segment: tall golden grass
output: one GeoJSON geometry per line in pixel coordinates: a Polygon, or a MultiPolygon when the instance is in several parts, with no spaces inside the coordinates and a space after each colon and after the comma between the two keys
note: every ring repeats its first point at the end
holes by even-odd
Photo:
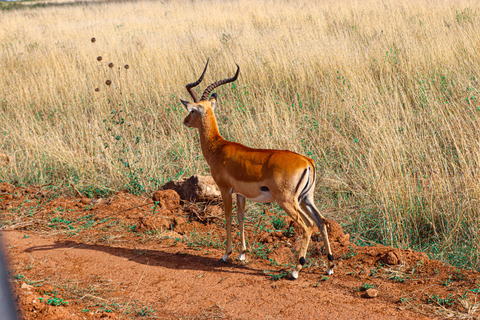
{"type": "Polygon", "coordinates": [[[227,138],[252,147],[288,149],[313,157],[323,175],[317,186],[317,202],[329,215],[343,221],[358,241],[366,240],[423,250],[459,266],[478,266],[480,259],[479,171],[480,167],[480,103],[479,98],[480,56],[480,3],[472,0],[445,1],[409,0],[399,2],[375,0],[303,1],[146,1],[73,5],[48,5],[44,8],[5,10],[0,13],[0,89],[0,149],[11,157],[10,164],[0,169],[0,180],[22,184],[52,184],[67,191],[72,184],[85,192],[100,192],[128,189],[134,192],[149,192],[168,180],[195,173],[208,174],[208,168],[201,154],[197,133],[182,126],[185,113],[178,100],[189,98],[184,86],[198,77],[207,59],[212,58],[204,85],[234,74],[236,62],[241,66],[241,74],[236,83],[219,89],[220,102],[217,112],[221,133],[227,138]]]}

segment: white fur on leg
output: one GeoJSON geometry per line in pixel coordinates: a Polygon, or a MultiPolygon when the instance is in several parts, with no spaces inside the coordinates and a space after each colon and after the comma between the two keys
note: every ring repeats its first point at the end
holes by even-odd
{"type": "Polygon", "coordinates": [[[224,254],[221,260],[225,262],[228,260],[229,256],[229,254],[224,254]]]}
{"type": "Polygon", "coordinates": [[[297,279],[298,278],[299,272],[297,270],[293,270],[291,275],[293,279],[297,279]]]}
{"type": "Polygon", "coordinates": [[[241,261],[245,261],[245,253],[240,253],[238,258],[240,262],[241,261]]]}
{"type": "Polygon", "coordinates": [[[326,272],[328,276],[329,275],[333,275],[334,273],[333,266],[332,268],[328,267],[326,272]]]}

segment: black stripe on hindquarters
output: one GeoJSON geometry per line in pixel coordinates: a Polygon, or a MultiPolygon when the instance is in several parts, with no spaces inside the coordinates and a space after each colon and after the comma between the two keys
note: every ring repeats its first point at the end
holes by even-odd
{"type": "Polygon", "coordinates": [[[310,179],[309,170],[310,172],[310,167],[307,167],[307,169],[305,169],[297,186],[296,191],[297,192],[305,176],[307,175],[306,179],[307,179],[306,183],[303,189],[300,193],[298,199],[299,202],[301,202],[309,193],[312,185],[310,179]]]}
{"type": "Polygon", "coordinates": [[[298,184],[297,185],[295,192],[296,193],[297,193],[301,183],[302,183],[303,180],[308,170],[308,168],[303,171],[305,172],[303,172],[298,184]]]}

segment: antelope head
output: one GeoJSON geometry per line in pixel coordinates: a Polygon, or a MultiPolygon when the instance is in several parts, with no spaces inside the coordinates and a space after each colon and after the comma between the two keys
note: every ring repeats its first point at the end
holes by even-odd
{"type": "Polygon", "coordinates": [[[202,82],[208,65],[209,60],[208,59],[202,74],[197,81],[186,85],[186,89],[190,94],[194,102],[180,100],[190,114],[184,119],[184,126],[199,128],[205,120],[213,116],[214,118],[214,110],[216,105],[217,97],[216,93],[210,94],[214,89],[222,85],[235,81],[238,77],[240,69],[238,65],[236,73],[234,77],[217,81],[208,86],[203,93],[200,100],[193,88],[197,86],[202,82]]]}

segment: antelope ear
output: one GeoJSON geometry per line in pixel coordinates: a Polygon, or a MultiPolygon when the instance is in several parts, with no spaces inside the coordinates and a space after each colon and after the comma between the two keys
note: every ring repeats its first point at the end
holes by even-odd
{"type": "Polygon", "coordinates": [[[191,112],[192,110],[193,109],[194,109],[195,104],[187,101],[181,100],[181,102],[187,110],[187,111],[191,112]]]}
{"type": "Polygon", "coordinates": [[[217,94],[215,93],[213,93],[210,98],[209,101],[211,104],[212,109],[214,110],[216,106],[217,96],[217,94]]]}

